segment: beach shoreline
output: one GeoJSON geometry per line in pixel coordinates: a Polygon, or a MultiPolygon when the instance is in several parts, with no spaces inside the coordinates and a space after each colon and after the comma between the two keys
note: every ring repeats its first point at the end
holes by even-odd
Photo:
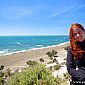
{"type": "Polygon", "coordinates": [[[47,62],[48,60],[48,56],[46,54],[47,52],[52,50],[56,50],[58,53],[59,58],[61,59],[63,55],[63,58],[67,57],[66,56],[66,52],[64,48],[65,47],[70,44],[68,43],[70,42],[66,42],[58,45],[56,45],[45,47],[34,49],[29,50],[27,51],[15,53],[8,55],[4,55],[0,56],[0,65],[4,65],[6,69],[7,68],[14,68],[24,65],[26,65],[26,62],[29,60],[34,60],[39,61],[40,58],[46,59],[47,62]]]}
{"type": "Polygon", "coordinates": [[[61,43],[57,45],[48,46],[44,47],[34,48],[27,50],[23,50],[14,52],[2,54],[0,54],[0,57],[3,56],[11,55],[17,53],[29,51],[33,50],[32,51],[34,50],[47,48],[52,47],[59,46],[69,43],[69,41],[67,42],[61,43]]]}

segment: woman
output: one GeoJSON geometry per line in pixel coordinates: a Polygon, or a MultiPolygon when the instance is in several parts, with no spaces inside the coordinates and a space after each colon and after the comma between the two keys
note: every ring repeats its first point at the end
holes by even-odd
{"type": "Polygon", "coordinates": [[[71,25],[69,36],[70,34],[70,47],[68,47],[67,60],[67,68],[68,72],[71,76],[73,84],[74,85],[85,85],[85,34],[84,27],[80,24],[76,23],[71,25]]]}

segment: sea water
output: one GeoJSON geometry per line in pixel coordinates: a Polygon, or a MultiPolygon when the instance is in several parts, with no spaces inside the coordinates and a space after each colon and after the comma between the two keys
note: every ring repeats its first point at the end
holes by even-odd
{"type": "Polygon", "coordinates": [[[65,35],[59,36],[61,35],[57,36],[59,35],[55,36],[0,36],[0,55],[8,54],[13,53],[20,52],[32,49],[40,48],[56,45],[60,45],[58,44],[64,43],[69,41],[69,36],[65,35]]]}

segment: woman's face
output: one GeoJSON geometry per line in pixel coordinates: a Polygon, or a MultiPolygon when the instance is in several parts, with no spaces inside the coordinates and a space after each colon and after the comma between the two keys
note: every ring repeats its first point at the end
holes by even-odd
{"type": "Polygon", "coordinates": [[[81,41],[85,40],[85,33],[81,28],[75,27],[73,30],[73,35],[75,39],[79,42],[83,42],[81,41]]]}

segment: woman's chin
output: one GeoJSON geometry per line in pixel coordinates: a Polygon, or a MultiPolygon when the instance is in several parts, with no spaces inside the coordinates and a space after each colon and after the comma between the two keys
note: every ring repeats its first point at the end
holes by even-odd
{"type": "Polygon", "coordinates": [[[76,40],[79,42],[85,41],[83,40],[76,40]]]}

